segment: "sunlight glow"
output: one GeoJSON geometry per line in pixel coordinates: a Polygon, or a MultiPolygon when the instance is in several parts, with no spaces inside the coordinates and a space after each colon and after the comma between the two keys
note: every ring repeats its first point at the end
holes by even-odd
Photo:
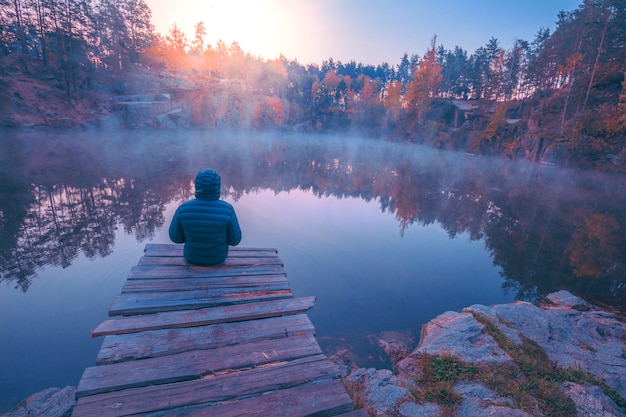
{"type": "Polygon", "coordinates": [[[287,2],[283,0],[267,0],[262,2],[250,0],[181,0],[174,2],[167,0],[146,0],[147,5],[151,8],[156,32],[166,35],[174,24],[185,34],[189,42],[193,41],[195,34],[195,27],[198,22],[204,22],[206,33],[204,39],[205,45],[211,44],[214,48],[220,39],[228,46],[237,41],[244,53],[270,60],[279,58],[281,54],[290,59],[297,59],[299,49],[306,46],[296,43],[294,33],[299,33],[298,39],[307,38],[313,42],[313,37],[303,32],[302,25],[298,26],[302,19],[310,20],[313,13],[308,3],[287,2]]]}
{"type": "Polygon", "coordinates": [[[449,0],[442,2],[399,0],[393,2],[350,0],[144,0],[152,12],[152,22],[157,32],[164,35],[175,23],[190,41],[194,39],[196,23],[203,21],[206,29],[205,44],[215,45],[220,38],[228,47],[233,41],[237,41],[244,53],[270,60],[278,59],[281,55],[290,60],[295,60],[304,65],[314,63],[319,64],[330,58],[344,62],[354,61],[374,65],[386,62],[393,65],[398,63],[404,53],[422,55],[428,48],[433,35],[437,35],[437,42],[452,50],[456,44],[471,53],[494,37],[501,41],[504,48],[510,48],[517,39],[532,40],[539,27],[554,29],[557,13],[561,10],[572,10],[578,6],[580,0],[528,0],[524,2],[499,2],[492,0],[449,0]]]}

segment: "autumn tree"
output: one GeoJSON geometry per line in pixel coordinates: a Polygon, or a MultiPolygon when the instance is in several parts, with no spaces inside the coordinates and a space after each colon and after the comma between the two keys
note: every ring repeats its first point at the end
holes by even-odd
{"type": "Polygon", "coordinates": [[[337,75],[333,68],[325,73],[325,75],[321,82],[316,83],[312,86],[313,90],[313,96],[317,98],[321,107],[334,107],[339,105],[343,92],[340,88],[340,83],[342,82],[342,78],[337,75]]]}
{"type": "Polygon", "coordinates": [[[167,67],[165,60],[166,48],[164,39],[162,35],[157,33],[151,40],[150,44],[143,50],[142,55],[140,61],[141,64],[152,68],[156,68],[163,69],[167,67]]]}
{"type": "Polygon", "coordinates": [[[348,125],[349,121],[348,117],[349,113],[347,107],[349,99],[348,97],[352,80],[348,78],[348,83],[345,77],[338,75],[335,69],[330,69],[325,72],[325,76],[320,80],[315,80],[311,86],[312,108],[312,123],[319,129],[330,128],[344,128],[348,125]]]}
{"type": "Polygon", "coordinates": [[[407,87],[407,92],[406,96],[407,102],[407,115],[409,119],[407,126],[410,134],[417,127],[423,126],[426,116],[430,110],[433,98],[435,97],[442,79],[442,69],[437,59],[437,54],[435,46],[436,36],[431,41],[431,47],[420,62],[418,67],[414,71],[413,81],[407,87]]]}
{"type": "Polygon", "coordinates": [[[480,136],[478,143],[474,142],[471,146],[473,146],[472,151],[484,153],[501,154],[507,150],[513,143],[515,138],[516,126],[514,123],[510,123],[507,118],[507,113],[511,105],[506,102],[498,102],[495,106],[495,111],[489,117],[486,127],[480,136]]]}
{"type": "Polygon", "coordinates": [[[386,93],[383,99],[383,103],[388,117],[394,125],[398,121],[402,108],[402,91],[403,87],[401,82],[397,81],[389,81],[385,89],[386,93]]]}
{"type": "Polygon", "coordinates": [[[204,37],[206,34],[206,30],[204,22],[200,21],[200,22],[196,23],[195,27],[194,38],[191,44],[190,52],[194,54],[202,54],[204,51],[204,37]]]}
{"type": "Polygon", "coordinates": [[[164,52],[166,65],[171,69],[175,71],[180,71],[187,68],[187,60],[186,49],[188,46],[188,42],[185,34],[180,30],[176,24],[173,24],[170,29],[164,40],[164,52]]]}
{"type": "Polygon", "coordinates": [[[217,40],[215,48],[208,51],[211,63],[211,68],[215,70],[218,75],[223,76],[227,73],[227,67],[229,60],[229,49],[225,42],[221,39],[217,40]]]}
{"type": "Polygon", "coordinates": [[[282,125],[284,121],[284,110],[280,99],[276,96],[269,97],[262,97],[255,101],[253,105],[253,127],[260,128],[277,127],[282,125]]]}
{"type": "Polygon", "coordinates": [[[580,63],[582,59],[582,55],[578,53],[575,53],[567,59],[566,64],[558,66],[558,73],[562,83],[565,83],[567,91],[561,116],[560,131],[559,133],[560,137],[564,137],[564,131],[567,112],[568,105],[575,79],[577,67],[580,67],[580,63]]]}
{"type": "Polygon", "coordinates": [[[237,41],[233,41],[228,49],[228,63],[227,74],[229,78],[245,79],[247,73],[246,64],[246,56],[243,50],[240,45],[237,41]]]}
{"type": "Polygon", "coordinates": [[[383,120],[385,112],[385,107],[380,97],[379,90],[379,79],[374,80],[364,74],[358,76],[356,82],[351,83],[359,85],[358,89],[349,89],[349,93],[351,108],[353,115],[353,120],[356,124],[357,128],[369,136],[376,136],[380,130],[383,120]]]}

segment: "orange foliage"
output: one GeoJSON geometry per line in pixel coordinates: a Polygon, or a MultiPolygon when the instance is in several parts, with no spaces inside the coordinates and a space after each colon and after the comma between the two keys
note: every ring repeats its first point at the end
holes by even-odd
{"type": "Polygon", "coordinates": [[[150,44],[144,51],[142,55],[142,59],[143,63],[150,67],[161,68],[166,66],[165,59],[165,55],[164,40],[160,35],[156,35],[150,44]]]}
{"type": "Polygon", "coordinates": [[[338,86],[342,79],[342,78],[337,75],[334,69],[327,72],[327,73],[323,79],[322,82],[323,85],[328,92],[333,93],[335,92],[338,86]]]}
{"type": "Polygon", "coordinates": [[[426,98],[434,98],[443,78],[442,73],[442,68],[438,61],[434,41],[433,39],[433,44],[419,64],[418,68],[415,70],[412,84],[408,90],[411,94],[407,94],[410,101],[417,102],[425,101],[426,98]]]}
{"type": "Polygon", "coordinates": [[[418,185],[414,183],[413,178],[399,173],[394,173],[394,177],[391,186],[391,191],[390,196],[392,200],[396,218],[400,224],[401,228],[401,234],[403,235],[405,231],[414,219],[418,217],[421,210],[420,201],[418,197],[419,191],[418,185]]]}
{"type": "Polygon", "coordinates": [[[569,255],[569,259],[573,267],[573,272],[576,277],[582,277],[586,276],[598,278],[605,271],[613,265],[615,258],[619,252],[616,246],[619,240],[617,234],[619,227],[619,223],[614,218],[602,214],[596,213],[587,218],[574,232],[567,249],[569,255]]]}
{"type": "Polygon", "coordinates": [[[266,63],[264,69],[268,77],[275,78],[280,78],[286,81],[288,77],[288,73],[284,61],[279,59],[274,59],[276,60],[271,60],[266,63]]]}
{"type": "Polygon", "coordinates": [[[386,90],[386,94],[383,100],[384,105],[387,112],[391,117],[394,122],[397,122],[402,106],[401,100],[402,88],[402,84],[398,81],[387,82],[386,90]]]}
{"type": "Polygon", "coordinates": [[[375,86],[373,80],[369,77],[365,75],[359,75],[358,80],[362,83],[363,87],[361,93],[361,100],[367,102],[374,98],[375,94],[375,86]]]}
{"type": "Polygon", "coordinates": [[[575,53],[566,59],[566,65],[557,65],[557,73],[560,79],[560,83],[563,85],[569,84],[573,82],[573,78],[577,67],[579,67],[584,57],[579,53],[575,53]]]}
{"type": "Polygon", "coordinates": [[[163,49],[164,59],[168,69],[176,71],[182,71],[188,69],[188,63],[186,49],[188,46],[186,35],[174,24],[170,29],[170,31],[165,38],[164,47],[163,49]]]}
{"type": "Polygon", "coordinates": [[[435,44],[436,39],[433,39],[431,47],[419,64],[419,67],[415,69],[413,80],[407,87],[407,102],[409,109],[415,116],[415,122],[419,125],[423,124],[426,115],[431,107],[431,103],[437,92],[442,80],[442,68],[437,59],[435,44]]]}
{"type": "Polygon", "coordinates": [[[501,140],[502,129],[506,126],[506,116],[508,109],[508,105],[505,103],[497,103],[494,114],[491,117],[487,126],[485,129],[484,134],[486,140],[493,140],[497,141],[501,140]]]}
{"type": "Polygon", "coordinates": [[[260,101],[255,102],[253,106],[253,122],[255,127],[260,128],[272,126],[279,126],[283,123],[284,117],[284,110],[281,101],[278,97],[274,96],[272,97],[262,97],[260,101]]]}

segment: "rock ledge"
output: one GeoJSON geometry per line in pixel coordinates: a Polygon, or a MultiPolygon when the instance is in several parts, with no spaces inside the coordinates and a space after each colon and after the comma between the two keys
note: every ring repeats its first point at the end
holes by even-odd
{"type": "MultiPolygon", "coordinates": [[[[513,416],[526,417],[547,415],[542,400],[532,396],[522,400],[499,393],[482,380],[480,370],[512,369],[515,375],[524,373],[515,371],[520,366],[517,352],[531,347],[550,378],[546,385],[552,384],[558,393],[579,416],[625,416],[626,380],[626,326],[623,317],[598,309],[565,290],[550,295],[538,305],[522,301],[494,306],[474,305],[457,312],[445,312],[423,326],[419,346],[408,355],[395,363],[395,373],[388,370],[364,369],[353,369],[345,378],[346,385],[351,388],[356,403],[367,408],[371,416],[464,416],[513,416]],[[429,400],[420,383],[426,380],[424,376],[425,363],[434,357],[447,359],[450,365],[458,366],[460,378],[451,385],[453,392],[445,393],[450,402],[429,400]],[[575,381],[554,382],[553,376],[567,375],[584,376],[575,381]],[[472,370],[473,374],[468,378],[463,370],[472,370]]],[[[524,374],[520,380],[524,383],[524,374]]]]}
{"type": "Polygon", "coordinates": [[[50,388],[32,395],[25,400],[17,407],[13,410],[7,413],[0,415],[2,417],[69,417],[75,404],[75,398],[76,388],[68,386],[62,389],[58,388],[50,388]]]}

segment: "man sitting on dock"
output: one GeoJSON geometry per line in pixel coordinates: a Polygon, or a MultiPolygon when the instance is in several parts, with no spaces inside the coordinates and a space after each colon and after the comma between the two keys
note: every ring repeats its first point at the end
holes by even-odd
{"type": "Polygon", "coordinates": [[[184,256],[188,263],[205,266],[217,265],[223,263],[228,254],[228,247],[238,245],[241,240],[241,232],[237,217],[232,205],[220,199],[221,189],[221,179],[218,173],[212,169],[202,169],[197,175],[195,181],[195,199],[187,201],[179,206],[174,215],[169,228],[169,235],[171,240],[176,243],[185,243],[184,250],[184,256]]]}

